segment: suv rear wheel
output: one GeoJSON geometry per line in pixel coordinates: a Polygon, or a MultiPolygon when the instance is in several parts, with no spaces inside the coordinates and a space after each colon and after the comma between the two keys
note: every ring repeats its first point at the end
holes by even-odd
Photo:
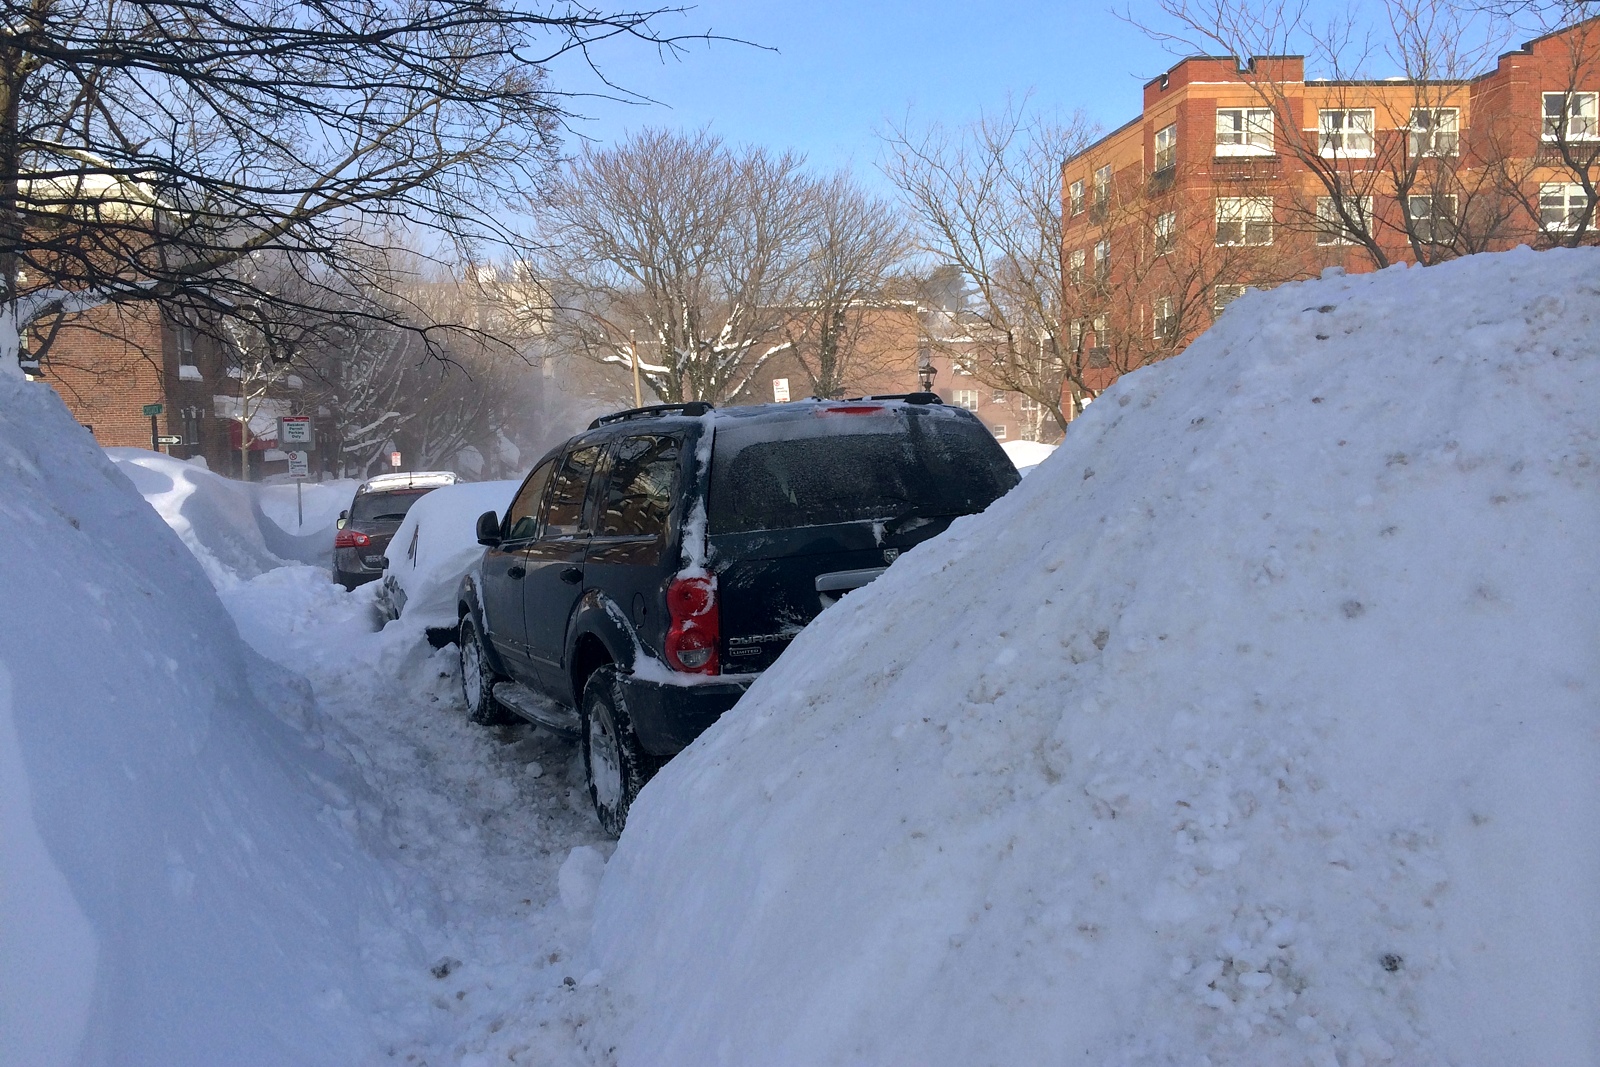
{"type": "Polygon", "coordinates": [[[591,799],[602,828],[613,837],[621,835],[632,803],[644,785],[661,766],[662,761],[647,753],[640,747],[628,714],[617,669],[609,664],[594,671],[584,687],[582,706],[582,750],[591,799]]]}
{"type": "Polygon", "coordinates": [[[470,615],[461,619],[458,644],[462,674],[463,692],[470,722],[486,725],[504,724],[513,720],[493,696],[493,687],[498,679],[489,663],[482,644],[482,640],[470,615]]]}

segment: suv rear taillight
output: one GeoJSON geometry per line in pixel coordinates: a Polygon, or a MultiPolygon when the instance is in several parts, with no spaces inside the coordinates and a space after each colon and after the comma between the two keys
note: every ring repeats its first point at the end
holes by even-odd
{"type": "Polygon", "coordinates": [[[707,577],[680,577],[673,580],[666,591],[670,622],[664,649],[669,666],[680,672],[712,675],[719,674],[717,647],[720,636],[720,619],[714,579],[707,577]]]}
{"type": "Polygon", "coordinates": [[[371,538],[366,534],[359,531],[344,529],[336,533],[335,548],[356,548],[368,546],[371,542],[371,538]]]}

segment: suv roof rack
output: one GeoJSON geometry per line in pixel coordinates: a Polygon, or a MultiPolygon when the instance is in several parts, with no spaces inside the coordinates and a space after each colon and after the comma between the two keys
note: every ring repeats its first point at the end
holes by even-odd
{"type": "Polygon", "coordinates": [[[942,398],[932,392],[914,392],[905,394],[877,394],[850,398],[845,402],[866,401],[890,401],[897,400],[912,404],[943,404],[942,398]]]}
{"type": "Polygon", "coordinates": [[[594,429],[603,425],[640,418],[653,418],[671,415],[682,415],[692,417],[701,416],[713,410],[715,405],[701,401],[692,401],[678,404],[658,404],[628,409],[595,418],[589,425],[588,429],[594,429]]]}

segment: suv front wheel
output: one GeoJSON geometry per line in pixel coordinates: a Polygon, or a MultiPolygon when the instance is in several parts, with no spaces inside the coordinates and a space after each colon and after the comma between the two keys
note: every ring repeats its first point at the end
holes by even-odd
{"type": "Polygon", "coordinates": [[[613,837],[621,835],[632,803],[644,785],[661,766],[662,761],[648,754],[640,747],[627,711],[617,668],[608,665],[595,671],[585,684],[582,702],[582,750],[591,799],[602,828],[613,837]]]}
{"type": "Polygon", "coordinates": [[[482,639],[470,615],[461,619],[458,640],[463,690],[469,721],[483,725],[497,725],[513,721],[492,694],[493,687],[498,679],[490,665],[482,643],[482,639]]]}

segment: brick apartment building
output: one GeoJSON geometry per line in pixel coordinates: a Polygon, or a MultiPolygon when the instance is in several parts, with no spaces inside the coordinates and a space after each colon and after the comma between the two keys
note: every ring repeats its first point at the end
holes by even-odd
{"type": "MultiPolygon", "coordinates": [[[[949,338],[948,316],[915,300],[899,300],[859,309],[853,332],[854,350],[846,374],[843,395],[902,394],[919,390],[927,379],[946,402],[971,410],[1000,441],[1024,439],[1049,442],[1059,439],[1059,428],[1042,408],[1021,393],[982,385],[963,364],[972,362],[961,357],[962,344],[949,338]]],[[[751,404],[804,399],[815,395],[816,381],[806,362],[787,350],[769,357],[747,383],[729,398],[729,404],[751,404]]]]}
{"type": "Polygon", "coordinates": [[[1078,355],[1091,396],[1134,368],[1179,351],[1247,287],[1267,287],[1335,267],[1355,272],[1398,262],[1434,262],[1479,251],[1593,242],[1595,182],[1600,178],[1600,23],[1597,17],[1501,56],[1495,70],[1462,80],[1307,81],[1302,57],[1190,57],[1145,85],[1142,114],[1066,161],[1062,167],[1063,267],[1071,326],[1070,349],[1078,355]]]}

